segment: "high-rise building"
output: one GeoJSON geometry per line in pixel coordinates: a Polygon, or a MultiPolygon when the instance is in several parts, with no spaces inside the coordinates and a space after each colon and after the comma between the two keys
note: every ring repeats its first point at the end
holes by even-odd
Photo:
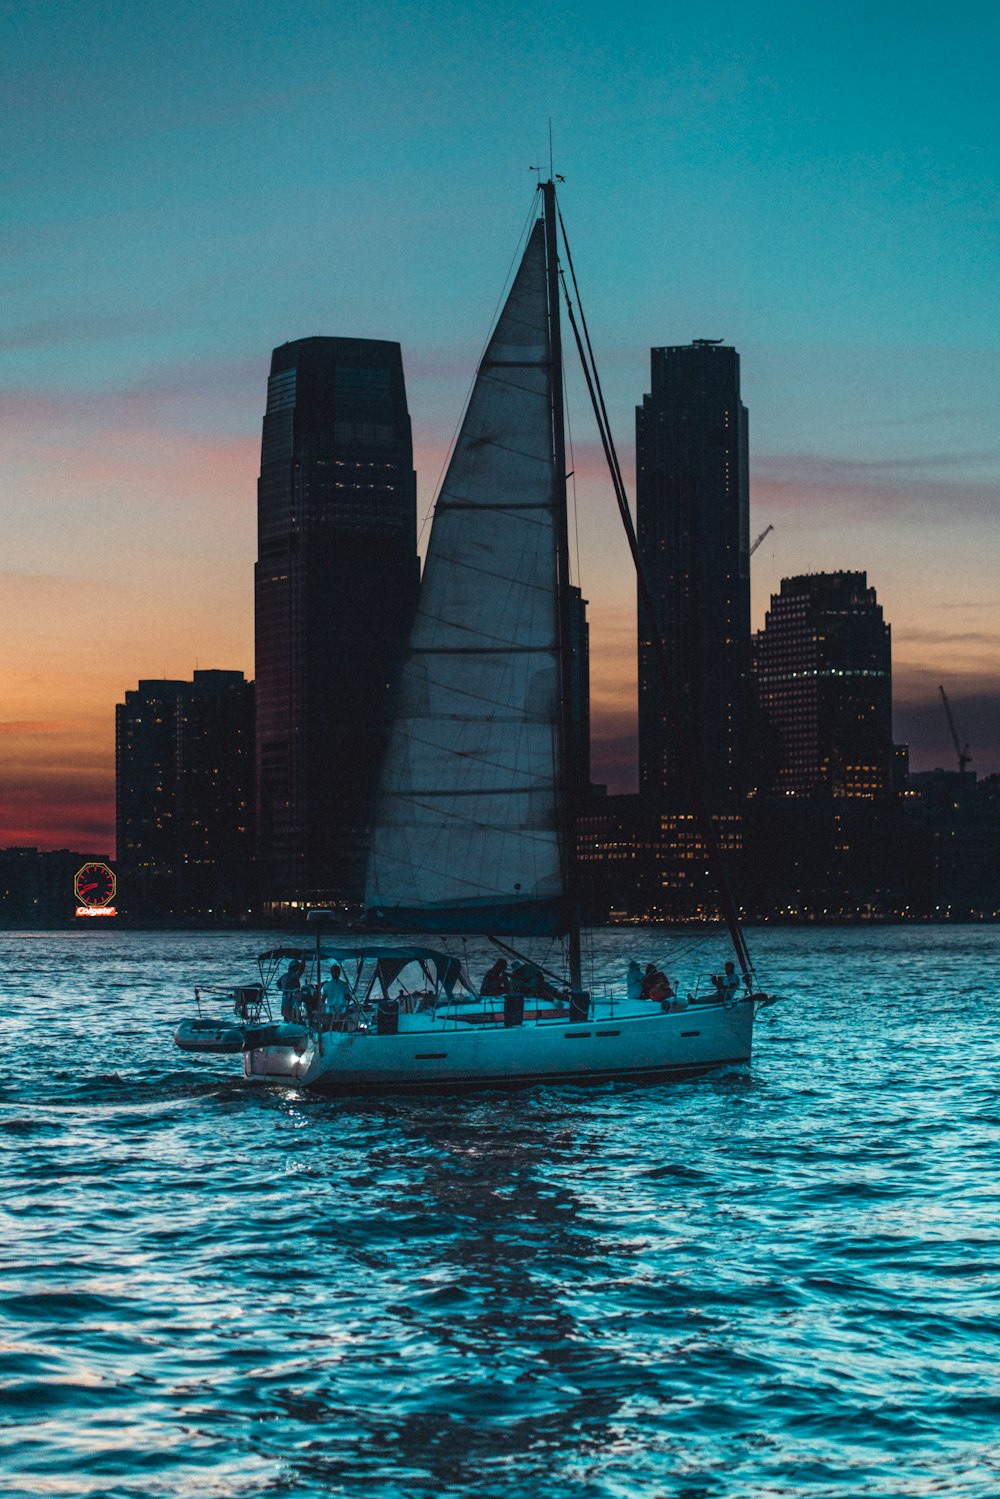
{"type": "Polygon", "coordinates": [[[708,810],[722,814],[737,806],[747,783],[750,640],[748,441],[746,409],[740,399],[740,368],[737,350],[706,339],[691,344],[651,349],[651,389],[637,410],[637,530],[641,558],[653,600],[654,613],[666,645],[679,712],[675,714],[661,683],[648,620],[639,604],[639,739],[640,791],[648,802],[683,812],[691,806],[679,736],[684,734],[708,810]]]}
{"type": "Polygon", "coordinates": [[[416,542],[416,485],[400,346],[394,342],[314,336],[286,344],[273,351],[264,421],[258,503],[258,560],[255,574],[257,753],[258,890],[265,907],[275,911],[292,904],[360,899],[374,797],[386,737],[389,696],[406,644],[420,582],[416,542]]]}
{"type": "Polygon", "coordinates": [[[764,788],[780,794],[805,795],[825,790],[835,797],[873,798],[893,789],[895,749],[892,738],[891,668],[891,632],[865,572],[834,572],[783,578],[755,642],[755,677],[760,716],[767,741],[762,761],[768,767],[764,788]]]}
{"type": "Polygon", "coordinates": [[[116,709],[117,864],[121,907],[128,914],[155,917],[190,914],[244,914],[252,894],[254,725],[253,686],[237,671],[199,670],[191,680],[141,680],[116,709]]]}

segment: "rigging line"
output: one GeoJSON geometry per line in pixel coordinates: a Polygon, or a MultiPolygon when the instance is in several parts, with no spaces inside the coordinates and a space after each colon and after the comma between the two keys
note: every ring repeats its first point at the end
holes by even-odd
{"type": "Polygon", "coordinates": [[[533,217],[536,213],[536,194],[533,194],[530,206],[526,216],[499,296],[468,387],[432,492],[432,498],[419,525],[417,537],[417,548],[432,517],[446,472],[454,453],[461,427],[465,419],[482,362],[494,331],[497,319],[512,280],[512,273],[523,251],[533,217]]]}
{"type": "Polygon", "coordinates": [[[576,464],[571,424],[570,405],[566,388],[564,360],[564,416],[567,438],[569,471],[567,478],[571,485],[574,537],[575,569],[576,581],[582,592],[582,574],[580,560],[579,535],[579,517],[576,481],[576,464]]]}
{"type": "MultiPolygon", "coordinates": [[[[677,742],[683,776],[692,800],[701,836],[717,888],[720,907],[745,980],[752,985],[753,967],[747,945],[740,926],[735,904],[726,879],[714,830],[694,764],[693,754],[683,729],[684,721],[645,571],[639,551],[634,525],[612,435],[582,308],[580,314],[586,336],[586,353],[565,278],[561,275],[569,320],[572,327],[620,512],[637,576],[638,589],[656,654],[661,679],[674,722],[678,729],[677,742]]],[[[570,248],[560,212],[559,220],[569,268],[578,305],[580,300],[570,248]]]]}

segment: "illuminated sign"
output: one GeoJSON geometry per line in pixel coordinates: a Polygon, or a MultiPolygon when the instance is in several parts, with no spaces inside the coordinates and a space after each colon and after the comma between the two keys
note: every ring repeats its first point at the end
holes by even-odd
{"type": "Polygon", "coordinates": [[[117,887],[116,877],[113,871],[107,864],[100,861],[87,862],[77,871],[74,881],[74,892],[78,903],[75,911],[76,917],[104,917],[117,915],[113,903],[117,887]]]}

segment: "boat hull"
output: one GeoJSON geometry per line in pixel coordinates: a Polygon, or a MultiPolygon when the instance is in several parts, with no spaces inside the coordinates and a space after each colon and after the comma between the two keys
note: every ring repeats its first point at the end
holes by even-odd
{"type": "Polygon", "coordinates": [[[270,1047],[246,1053],[245,1074],[250,1080],[306,1087],[323,1093],[352,1094],[435,1092],[559,1083],[585,1084],[614,1079],[648,1080],[696,1075],[716,1067],[749,1061],[756,1001],[750,998],[733,1005],[698,1005],[682,1011],[600,1015],[581,1023],[548,1020],[513,1027],[431,1026],[428,1021],[386,1036],[371,1030],[314,1034],[301,1057],[287,1047],[270,1047]]]}

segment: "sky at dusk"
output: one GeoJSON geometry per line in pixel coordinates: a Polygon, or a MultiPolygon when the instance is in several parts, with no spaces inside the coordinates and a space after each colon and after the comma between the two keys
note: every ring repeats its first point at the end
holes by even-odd
{"type": "MultiPolygon", "coordinates": [[[[0,577],[0,843],[114,853],[114,706],[141,677],[188,677],[197,666],[253,670],[253,576],[260,427],[271,347],[312,333],[387,338],[402,342],[422,513],[427,510],[532,199],[531,164],[547,164],[550,116],[565,216],[618,443],[631,465],[635,406],[648,388],[649,346],[718,337],[739,348],[750,423],[752,532],[775,528],[753,559],[754,626],[784,575],[865,568],[892,625],[896,738],[910,740],[914,769],[955,762],[936,687],[944,682],[979,774],[1000,770],[1000,309],[999,10],[990,3],[843,3],[810,15],[801,4],[696,0],[658,4],[303,3],[35,4],[3,21],[4,290],[0,351],[3,532],[0,577]]],[[[631,790],[635,691],[634,582],[578,383],[570,376],[581,581],[590,605],[596,779],[631,790]]]]}

